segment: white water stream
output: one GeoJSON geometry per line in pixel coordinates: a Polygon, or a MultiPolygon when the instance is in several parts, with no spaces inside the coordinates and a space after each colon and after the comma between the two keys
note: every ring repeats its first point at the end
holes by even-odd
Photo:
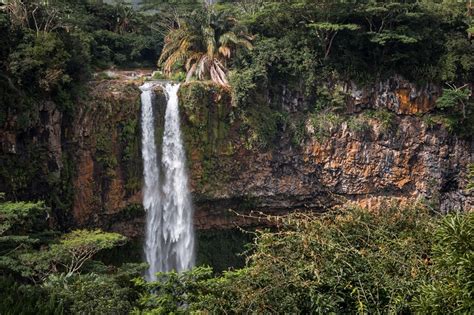
{"type": "Polygon", "coordinates": [[[167,83],[162,86],[167,98],[167,102],[162,147],[162,161],[159,163],[156,147],[153,108],[153,86],[157,83],[146,83],[141,87],[142,117],[142,153],[144,164],[144,176],[143,205],[147,212],[145,242],[144,249],[146,258],[149,268],[145,276],[148,281],[156,281],[156,272],[165,272],[173,270],[180,272],[192,268],[194,264],[194,234],[192,222],[192,205],[188,185],[185,153],[181,134],[177,93],[180,85],[167,83]],[[160,178],[160,168],[163,170],[160,178]]]}

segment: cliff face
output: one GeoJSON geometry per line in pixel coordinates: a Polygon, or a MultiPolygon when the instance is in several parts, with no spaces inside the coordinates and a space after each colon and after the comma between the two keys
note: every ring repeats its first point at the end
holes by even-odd
{"type": "Polygon", "coordinates": [[[334,130],[330,138],[320,141],[313,139],[307,140],[301,149],[285,145],[284,138],[281,147],[264,152],[257,152],[241,149],[230,155],[219,155],[216,167],[222,175],[221,181],[213,181],[212,185],[203,185],[199,159],[192,159],[192,181],[195,193],[199,196],[197,203],[197,224],[205,226],[232,224],[231,220],[225,223],[218,213],[226,208],[237,210],[257,210],[267,212],[284,212],[295,209],[319,210],[347,202],[353,202],[363,206],[373,208],[384,202],[395,202],[405,204],[424,198],[430,204],[442,211],[451,211],[455,209],[469,209],[472,205],[472,197],[465,192],[467,163],[470,159],[469,144],[449,136],[444,129],[430,129],[417,117],[396,117],[397,131],[385,132],[378,121],[370,121],[366,132],[362,133],[351,130],[346,122],[334,130]]]}
{"type": "Polygon", "coordinates": [[[283,213],[294,210],[320,210],[350,202],[374,209],[382,203],[406,204],[422,201],[441,211],[468,210],[472,208],[473,196],[466,191],[468,163],[472,163],[472,144],[451,134],[441,125],[430,123],[429,115],[419,115],[432,110],[439,92],[436,87],[429,85],[419,88],[397,77],[370,89],[361,89],[352,84],[342,87],[347,95],[345,112],[341,114],[298,112],[307,105],[296,98],[282,96],[286,118],[277,120],[276,131],[271,136],[271,143],[263,146],[251,141],[262,125],[271,125],[265,117],[269,115],[265,107],[259,109],[264,115],[242,114],[237,118],[236,110],[222,91],[202,84],[200,88],[192,85],[181,87],[184,135],[188,144],[192,183],[196,206],[196,223],[198,227],[231,226],[237,222],[248,223],[248,219],[234,216],[228,209],[243,213],[253,210],[269,213],[283,213]],[[255,119],[253,128],[245,128],[245,119],[255,119]],[[295,121],[299,121],[300,128],[291,128],[295,121]],[[196,100],[197,90],[201,91],[202,96],[196,100]]]}
{"type": "Polygon", "coordinates": [[[76,166],[76,175],[73,180],[74,194],[72,212],[75,224],[82,226],[97,226],[110,230],[119,230],[128,235],[133,235],[141,229],[140,223],[133,222],[137,218],[141,218],[143,213],[141,205],[142,168],[140,148],[140,92],[136,84],[118,80],[95,82],[91,90],[89,99],[79,105],[78,111],[72,124],[71,140],[75,145],[74,153],[76,166]]]}
{"type": "Polygon", "coordinates": [[[352,82],[344,86],[344,92],[349,95],[347,106],[347,111],[357,112],[367,108],[385,108],[399,115],[425,114],[434,109],[436,99],[440,94],[440,90],[438,86],[431,84],[426,84],[423,86],[418,86],[398,76],[394,77],[377,83],[369,87],[359,87],[352,82]]]}
{"type": "Polygon", "coordinates": [[[76,227],[99,227],[109,230],[119,230],[131,236],[141,233],[143,212],[140,195],[142,176],[140,145],[140,93],[138,81],[131,81],[125,76],[117,80],[92,81],[87,87],[87,93],[74,107],[72,117],[66,117],[54,102],[48,101],[41,102],[30,109],[29,126],[21,127],[21,115],[11,115],[0,130],[0,192],[5,192],[9,199],[43,199],[54,209],[59,226],[66,229],[76,227]],[[139,222],[136,227],[133,222],[137,217],[139,222]]]}
{"type": "MultiPolygon", "coordinates": [[[[369,88],[360,88],[352,84],[340,85],[345,97],[345,107],[338,115],[328,111],[312,112],[305,101],[284,88],[281,95],[273,97],[273,103],[279,103],[278,111],[266,104],[249,108],[234,108],[228,92],[211,84],[201,83],[184,84],[180,90],[180,100],[183,134],[186,145],[195,210],[195,225],[201,229],[256,223],[233,212],[246,213],[253,210],[276,214],[297,210],[322,210],[348,202],[374,208],[382,202],[410,203],[421,200],[442,211],[472,209],[473,197],[464,189],[467,182],[467,165],[473,161],[472,144],[451,134],[442,126],[427,119],[439,92],[435,86],[416,87],[398,77],[369,88]]],[[[123,233],[129,236],[138,236],[143,233],[144,213],[141,203],[142,169],[140,130],[140,99],[139,82],[121,79],[90,82],[89,96],[78,103],[72,120],[66,120],[51,101],[38,106],[39,119],[35,127],[21,132],[13,128],[17,118],[11,117],[0,133],[2,172],[0,176],[0,188],[10,197],[48,199],[68,227],[79,226],[98,227],[123,233]]],[[[157,139],[161,138],[165,100],[158,89],[155,107],[157,139]]]]}

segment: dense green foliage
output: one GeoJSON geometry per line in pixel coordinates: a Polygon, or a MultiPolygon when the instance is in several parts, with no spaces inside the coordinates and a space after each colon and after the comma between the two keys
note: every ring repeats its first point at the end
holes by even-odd
{"type": "MultiPolygon", "coordinates": [[[[342,83],[350,80],[358,84],[371,86],[398,74],[422,87],[427,82],[450,86],[463,91],[463,103],[458,102],[448,108],[443,106],[443,99],[438,103],[438,111],[427,118],[433,124],[443,124],[451,131],[466,137],[472,137],[473,116],[472,83],[474,79],[474,47],[469,29],[473,23],[465,3],[453,1],[392,1],[388,2],[370,1],[347,2],[302,0],[294,1],[235,1],[223,8],[234,13],[255,37],[253,50],[239,55],[231,70],[230,80],[234,101],[237,105],[264,108],[269,102],[272,111],[283,111],[281,92],[286,90],[302,92],[288,95],[292,98],[304,100],[308,107],[302,111],[317,112],[321,111],[344,112],[346,95],[340,93],[342,83]]],[[[298,142],[303,138],[298,117],[292,117],[289,126],[298,142]]]]}
{"type": "Polygon", "coordinates": [[[420,294],[415,305],[417,310],[424,313],[472,313],[474,307],[474,215],[471,213],[464,216],[458,215],[453,215],[449,216],[442,221],[434,236],[435,240],[433,248],[433,261],[435,265],[434,280],[425,284],[420,290],[420,294]]]}
{"type": "Polygon", "coordinates": [[[215,313],[413,313],[472,313],[472,269],[474,265],[473,248],[473,214],[454,214],[444,218],[429,213],[424,207],[404,208],[385,206],[375,214],[355,208],[318,216],[309,214],[296,214],[285,217],[271,218],[279,226],[276,232],[261,231],[257,234],[252,254],[248,258],[247,268],[226,272],[222,276],[214,277],[210,268],[200,267],[182,274],[170,273],[160,275],[160,281],[147,284],[139,279],[136,284],[150,292],[141,296],[138,309],[145,313],[161,314],[193,311],[215,313]]]}
{"type": "Polygon", "coordinates": [[[467,31],[469,23],[465,17],[465,7],[462,3],[446,2],[435,4],[428,2],[393,2],[389,3],[368,1],[346,2],[300,0],[291,2],[263,1],[252,14],[240,13],[241,18],[246,22],[250,31],[258,35],[253,52],[242,60],[240,66],[246,69],[258,68],[258,73],[252,74],[256,79],[262,76],[274,82],[303,80],[308,92],[313,89],[317,79],[323,79],[333,71],[344,77],[364,82],[374,79],[387,78],[395,74],[401,74],[409,80],[431,82],[435,81],[470,82],[473,77],[473,66],[472,61],[473,47],[469,43],[467,31]]]}
{"type": "Polygon", "coordinates": [[[472,99],[468,83],[460,87],[456,87],[455,85],[449,85],[449,88],[443,89],[443,93],[437,100],[436,105],[441,111],[448,122],[448,126],[453,130],[464,136],[472,136],[474,133],[473,121],[474,117],[474,102],[472,99]]]}
{"type": "Polygon", "coordinates": [[[123,265],[120,269],[114,271],[100,262],[92,260],[98,252],[123,244],[126,238],[118,234],[99,231],[76,230],[62,235],[51,229],[51,217],[47,214],[51,211],[42,202],[34,203],[24,203],[0,202],[0,291],[2,298],[0,302],[0,314],[61,314],[65,313],[112,314],[127,314],[137,294],[131,290],[131,279],[138,276],[143,268],[142,266],[123,265]]]}
{"type": "Polygon", "coordinates": [[[3,298],[0,302],[0,310],[5,314],[54,313],[135,314],[146,313],[157,314],[198,312],[213,313],[449,313],[469,313],[473,311],[474,213],[452,214],[445,217],[433,214],[422,205],[406,208],[384,205],[376,213],[356,208],[345,208],[324,214],[293,214],[283,217],[261,217],[275,224],[275,229],[257,231],[245,267],[215,275],[210,267],[201,267],[179,274],[173,272],[160,274],[157,282],[147,283],[139,276],[143,266],[124,264],[120,268],[108,266],[93,259],[97,252],[123,243],[124,238],[117,234],[98,231],[73,231],[60,237],[48,228],[47,208],[41,203],[17,203],[5,202],[0,204],[0,216],[5,223],[0,236],[0,290],[3,298]],[[18,297],[22,297],[22,306],[17,306],[18,297]]]}
{"type": "Polygon", "coordinates": [[[80,92],[79,86],[89,79],[93,68],[112,66],[152,66],[158,57],[162,40],[158,32],[153,32],[149,26],[150,17],[141,15],[126,5],[109,6],[86,1],[51,1],[46,3],[38,1],[26,2],[11,0],[1,10],[0,26],[2,34],[2,45],[0,71],[2,78],[2,102],[11,106],[3,107],[2,117],[6,119],[7,109],[28,110],[31,104],[24,104],[30,95],[36,98],[52,97],[63,111],[72,110],[73,102],[80,92]],[[22,93],[12,100],[7,97],[18,93],[22,93]]]}
{"type": "MultiPolygon", "coordinates": [[[[11,199],[42,199],[53,208],[53,213],[61,225],[69,225],[67,214],[72,206],[73,192],[72,181],[76,173],[75,147],[64,145],[69,140],[71,123],[77,118],[81,102],[91,102],[88,96],[88,82],[94,78],[94,71],[111,67],[150,67],[155,65],[160,53],[163,37],[161,32],[151,27],[155,18],[152,14],[143,14],[124,4],[110,5],[96,1],[78,0],[30,1],[8,0],[0,5],[0,129],[7,134],[14,135],[15,146],[0,150],[0,188],[11,199]],[[53,124],[58,124],[61,148],[61,156],[52,159],[51,146],[44,134],[53,124]]],[[[123,160],[127,167],[127,192],[134,192],[141,183],[135,179],[135,173],[141,173],[140,164],[130,165],[138,149],[135,139],[137,126],[132,117],[124,128],[123,137],[129,146],[123,160]]],[[[110,160],[104,159],[105,168],[110,168],[110,160]]]]}
{"type": "Polygon", "coordinates": [[[252,49],[236,49],[228,63],[218,62],[226,67],[217,67],[213,80],[222,84],[228,84],[221,77],[228,77],[231,88],[232,104],[238,108],[231,115],[243,122],[245,146],[250,149],[269,147],[275,144],[277,130],[288,129],[293,133],[294,144],[302,144],[305,137],[304,125],[314,121],[317,139],[322,138],[348,118],[341,114],[347,111],[347,97],[343,89],[349,80],[360,86],[374,86],[398,75],[422,87],[431,82],[442,87],[447,86],[433,113],[427,115],[426,120],[430,125],[443,124],[448,130],[464,137],[471,137],[473,121],[472,82],[474,78],[474,47],[470,38],[473,21],[464,3],[453,1],[393,1],[389,2],[371,1],[320,1],[312,0],[278,1],[270,0],[252,1],[231,1],[219,1],[217,5],[205,7],[205,19],[201,8],[175,16],[175,25],[168,33],[168,48],[161,57],[164,72],[187,70],[189,80],[198,68],[207,66],[194,77],[201,80],[210,79],[209,71],[211,63],[199,63],[201,57],[212,59],[218,55],[219,31],[226,28],[227,21],[210,18],[217,16],[233,17],[234,33],[252,39],[252,49]],[[288,114],[287,102],[297,102],[298,114],[288,114]],[[463,94],[455,100],[449,94],[457,89],[463,94]],[[324,121],[328,116],[331,122],[324,121]]]}
{"type": "MultiPolygon", "coordinates": [[[[114,5],[89,0],[7,1],[0,3],[0,128],[3,140],[13,135],[17,148],[2,144],[0,155],[0,190],[6,191],[8,200],[43,200],[47,202],[17,202],[0,200],[0,314],[5,314],[252,313],[474,313],[474,214],[435,215],[421,205],[408,208],[386,205],[374,213],[351,207],[321,215],[303,214],[266,218],[276,225],[274,229],[257,231],[244,267],[225,271],[225,257],[213,257],[216,269],[200,266],[188,272],[160,274],[158,282],[147,283],[140,277],[144,265],[107,265],[99,255],[115,250],[127,240],[122,235],[96,230],[69,230],[74,187],[72,183],[76,170],[74,143],[69,142],[71,123],[78,115],[78,103],[95,101],[87,93],[87,82],[102,78],[95,73],[102,69],[163,66],[163,72],[178,80],[213,80],[222,86],[206,82],[183,85],[179,93],[184,105],[184,134],[186,143],[197,149],[189,153],[201,160],[201,185],[207,190],[218,190],[217,184],[233,180],[225,171],[236,149],[257,150],[274,149],[284,132],[291,134],[291,145],[301,146],[308,135],[323,142],[345,121],[349,130],[358,133],[370,132],[369,120],[377,120],[385,133],[396,132],[396,117],[389,109],[366,110],[356,115],[347,115],[346,83],[372,86],[398,75],[420,86],[432,82],[443,89],[433,112],[422,119],[429,125],[444,124],[448,130],[464,137],[473,137],[473,93],[474,71],[473,20],[462,1],[436,1],[224,0],[208,7],[198,0],[146,0],[141,12],[119,1],[114,5]],[[41,131],[52,124],[49,114],[58,116],[61,158],[54,160],[41,131]]],[[[92,190],[101,191],[120,175],[128,198],[139,191],[141,183],[140,146],[138,103],[117,104],[113,101],[94,105],[105,121],[93,127],[94,173],[103,176],[92,190]],[[113,120],[111,107],[127,117],[113,120]],[[124,164],[123,174],[117,174],[117,164],[124,164]],[[117,137],[119,149],[110,140],[111,134],[117,137]]],[[[134,203],[109,220],[127,221],[143,214],[142,206],[134,203]]],[[[216,248],[237,246],[241,239],[218,240],[216,248]]],[[[474,172],[471,166],[468,189],[473,190],[474,172]]],[[[242,198],[240,207],[249,207],[253,200],[242,198]]],[[[200,237],[214,239],[221,237],[209,234],[200,237]]]]}

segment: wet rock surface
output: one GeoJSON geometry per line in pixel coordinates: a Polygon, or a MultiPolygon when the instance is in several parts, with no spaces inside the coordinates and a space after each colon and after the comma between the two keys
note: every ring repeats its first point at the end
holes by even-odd
{"type": "MultiPolygon", "coordinates": [[[[191,103],[181,102],[181,116],[190,173],[190,182],[195,208],[195,226],[199,229],[207,229],[266,224],[254,218],[256,212],[283,214],[292,211],[320,211],[350,202],[369,208],[375,208],[384,203],[411,204],[418,200],[424,200],[439,211],[470,210],[473,206],[473,194],[466,191],[468,165],[473,162],[473,144],[471,140],[458,138],[439,125],[426,125],[421,114],[431,110],[439,91],[433,86],[418,88],[405,81],[394,79],[369,89],[348,86],[347,112],[354,117],[364,114],[365,109],[385,108],[395,113],[390,128],[374,118],[364,119],[364,131],[354,130],[346,120],[330,130],[329,137],[319,138],[311,135],[297,145],[291,141],[288,128],[281,127],[269,147],[248,147],[246,135],[241,133],[242,123],[232,117],[233,108],[227,92],[211,86],[191,103]]],[[[51,191],[50,181],[70,173],[71,212],[64,212],[70,227],[97,227],[122,233],[134,237],[144,233],[144,211],[141,205],[142,167],[140,144],[140,80],[132,80],[125,74],[126,78],[110,79],[90,82],[89,97],[79,103],[73,120],[67,122],[52,102],[39,105],[39,122],[35,128],[20,132],[13,129],[16,117],[10,118],[0,131],[0,145],[3,165],[23,160],[27,163],[34,153],[27,153],[26,148],[41,148],[41,156],[32,176],[22,190],[17,189],[18,199],[22,191],[42,192],[24,197],[44,198],[51,191]]],[[[298,113],[302,104],[301,95],[284,90],[287,105],[281,106],[290,113],[298,113]]],[[[164,99],[157,90],[155,109],[158,133],[162,131],[164,99]]],[[[22,182],[13,182],[4,174],[0,174],[0,188],[8,193],[22,182]]],[[[183,100],[186,93],[196,93],[192,84],[182,85],[183,100]]],[[[68,182],[59,182],[66,188],[68,182]]]]}
{"type": "MultiPolygon", "coordinates": [[[[472,158],[470,143],[452,137],[443,129],[431,130],[416,117],[399,117],[397,121],[398,128],[395,134],[381,133],[377,122],[373,122],[372,131],[369,136],[360,136],[350,131],[344,123],[329,139],[322,142],[310,139],[301,150],[276,151],[266,154],[244,152],[231,157],[236,163],[226,171],[235,175],[228,181],[216,186],[220,189],[205,191],[195,188],[195,194],[205,194],[206,198],[197,199],[197,222],[205,227],[214,225],[215,220],[222,221],[218,209],[253,210],[274,213],[296,210],[314,210],[318,211],[347,202],[352,202],[365,207],[374,208],[385,202],[393,202],[407,204],[423,199],[442,211],[465,210],[471,209],[473,200],[472,195],[465,190],[468,165],[472,158]]],[[[193,168],[194,183],[199,182],[199,172],[193,168]]]]}
{"type": "Polygon", "coordinates": [[[125,231],[128,236],[138,233],[123,227],[121,220],[128,219],[131,226],[134,218],[142,216],[143,209],[136,209],[135,213],[129,213],[127,217],[120,217],[120,213],[127,210],[130,206],[141,205],[141,182],[142,172],[141,165],[139,124],[140,106],[139,96],[140,92],[136,84],[120,80],[118,81],[101,81],[93,84],[89,101],[80,104],[79,111],[74,121],[71,138],[76,145],[75,158],[77,165],[77,172],[73,182],[74,191],[73,214],[75,224],[82,226],[94,226],[108,229],[125,231]],[[121,228],[113,228],[116,222],[121,228]]]}
{"type": "MultiPolygon", "coordinates": [[[[225,116],[229,100],[224,96],[216,96],[223,91],[212,90],[212,95],[205,96],[207,111],[181,103],[183,131],[187,147],[191,186],[195,208],[195,226],[199,229],[230,228],[237,226],[262,225],[266,224],[265,220],[258,220],[259,212],[278,215],[294,211],[323,211],[349,202],[369,208],[375,208],[385,203],[408,204],[423,200],[440,211],[469,210],[473,204],[473,196],[466,191],[468,164],[473,162],[472,143],[448,133],[442,126],[428,126],[419,116],[402,114],[394,115],[390,128],[374,118],[364,122],[368,125],[364,132],[353,131],[346,121],[330,131],[330,136],[323,139],[309,137],[300,145],[295,145],[290,141],[286,129],[280,132],[273,148],[263,149],[247,149],[241,138],[231,131],[225,134],[226,140],[220,144],[216,134],[224,127],[215,122],[225,116]],[[211,147],[203,148],[204,142],[189,140],[196,136],[196,111],[205,118],[199,128],[206,128],[207,142],[218,143],[211,147]],[[233,149],[227,149],[230,142],[233,149]]],[[[140,191],[126,198],[120,162],[115,167],[116,176],[105,186],[98,188],[93,183],[104,179],[104,173],[94,173],[94,152],[83,135],[82,165],[78,169],[85,173],[76,180],[74,212],[77,222],[87,225],[95,225],[134,236],[143,234],[144,213],[139,211],[125,218],[122,213],[129,205],[141,203],[140,191]],[[91,201],[102,188],[101,199],[96,205],[91,201]]],[[[123,93],[124,86],[114,82],[110,95],[99,93],[99,99],[113,97],[113,90],[120,91],[115,96],[118,103],[129,102],[140,97],[135,90],[131,94],[123,93]]],[[[165,99],[158,89],[155,104],[158,134],[163,120],[165,99]]],[[[129,111],[116,111],[121,107],[112,107],[117,123],[126,116],[139,114],[138,104],[129,111]]],[[[84,120],[96,118],[95,122],[90,121],[84,135],[105,116],[91,111],[84,120]]],[[[418,108],[422,103],[412,99],[411,108],[418,108]]],[[[394,103],[387,102],[385,107],[391,110],[394,103]]],[[[193,85],[184,85],[182,90],[191,89],[193,85]]],[[[232,130],[237,121],[225,128],[232,130]]],[[[116,143],[115,137],[111,131],[111,142],[116,143]]],[[[409,109],[416,114],[421,109],[409,109]]],[[[384,104],[378,99],[376,106],[384,104]]],[[[83,121],[74,124],[85,126],[83,121]]]]}

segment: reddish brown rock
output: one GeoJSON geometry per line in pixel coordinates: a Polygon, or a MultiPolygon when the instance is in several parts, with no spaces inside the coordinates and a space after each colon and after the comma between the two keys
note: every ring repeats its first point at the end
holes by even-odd
{"type": "MultiPolygon", "coordinates": [[[[92,85],[90,99],[80,104],[77,116],[73,123],[72,138],[77,145],[76,159],[77,163],[77,173],[73,181],[74,191],[73,213],[75,224],[90,227],[95,226],[110,229],[116,224],[121,224],[121,212],[130,205],[141,204],[141,197],[140,193],[142,176],[140,146],[134,146],[134,152],[127,152],[137,161],[133,161],[137,183],[135,188],[127,189],[127,180],[132,180],[126,177],[127,172],[127,166],[124,160],[126,141],[140,141],[139,125],[140,105],[139,97],[140,93],[135,82],[106,80],[94,82],[92,85]],[[122,140],[124,125],[131,124],[136,131],[133,139],[122,140]]],[[[139,217],[143,217],[143,211],[133,214],[139,217]]],[[[129,236],[135,233],[129,232],[129,236]]]]}
{"type": "MultiPolygon", "coordinates": [[[[202,176],[200,167],[193,167],[191,173],[194,190],[194,194],[201,197],[196,200],[197,209],[196,220],[198,227],[209,228],[219,225],[227,226],[240,222],[241,219],[224,214],[230,208],[244,213],[252,210],[275,214],[298,210],[318,211],[349,202],[373,209],[384,203],[410,204],[416,201],[426,200],[430,204],[442,211],[469,210],[473,205],[473,196],[464,189],[467,183],[467,166],[472,160],[470,143],[459,139],[449,134],[442,128],[429,129],[418,117],[396,117],[397,130],[384,131],[375,120],[370,120],[371,128],[370,134],[360,135],[351,131],[345,122],[325,141],[309,139],[300,150],[289,145],[285,149],[279,148],[267,153],[248,151],[238,151],[229,158],[234,162],[226,167],[223,161],[219,166],[220,172],[224,171],[231,175],[229,180],[220,182],[215,189],[198,189],[202,176]]],[[[191,165],[199,165],[199,161],[192,160],[191,165]]],[[[228,159],[221,155],[221,160],[228,159]]]]}
{"type": "Polygon", "coordinates": [[[347,108],[349,112],[358,112],[367,108],[386,108],[400,115],[410,115],[426,113],[434,109],[436,100],[441,91],[438,86],[431,84],[426,84],[419,86],[404,79],[399,76],[396,76],[387,80],[379,82],[373,85],[364,87],[359,87],[354,83],[346,84],[343,90],[349,95],[348,106],[347,108]]]}
{"type": "MultiPolygon", "coordinates": [[[[349,202],[374,209],[387,202],[409,204],[423,199],[435,208],[445,211],[473,209],[473,195],[465,190],[467,182],[467,166],[474,161],[472,143],[458,138],[439,125],[427,126],[419,115],[432,110],[439,91],[437,87],[430,85],[418,87],[400,78],[395,78],[368,88],[359,88],[352,84],[344,89],[350,96],[345,110],[353,116],[364,115],[364,109],[386,108],[395,113],[391,128],[372,118],[364,121],[365,132],[352,130],[347,121],[331,129],[329,137],[320,139],[310,132],[308,137],[298,145],[292,142],[288,126],[281,127],[273,143],[265,148],[248,145],[249,134],[241,132],[242,123],[233,114],[234,107],[225,91],[207,84],[201,96],[194,98],[195,103],[181,103],[183,134],[186,140],[190,170],[190,180],[195,206],[195,224],[198,229],[221,228],[263,223],[248,216],[237,216],[234,211],[247,214],[253,211],[280,214],[298,210],[320,211],[349,202]]],[[[63,160],[66,150],[74,162],[72,220],[72,227],[99,227],[137,237],[143,233],[145,211],[141,207],[141,160],[139,123],[132,126],[132,121],[139,122],[140,100],[139,81],[132,81],[126,76],[120,80],[93,81],[90,86],[91,97],[77,105],[74,121],[66,124],[53,103],[40,105],[40,114],[45,121],[34,132],[22,134],[23,138],[30,137],[30,143],[45,145],[47,159],[41,166],[45,174],[64,171],[63,160]],[[133,137],[124,133],[125,125],[134,130],[133,137]],[[134,140],[139,142],[127,148],[134,140]]],[[[7,123],[7,129],[0,131],[0,147],[4,155],[19,157],[19,135],[11,130],[7,123]]],[[[289,114],[299,114],[302,95],[285,89],[281,92],[286,103],[282,108],[289,114]]],[[[158,97],[155,105],[158,128],[163,122],[163,98],[158,97]]],[[[188,93],[193,86],[189,84],[182,87],[180,93],[188,93]]],[[[15,118],[8,120],[13,126],[15,118]]]]}

